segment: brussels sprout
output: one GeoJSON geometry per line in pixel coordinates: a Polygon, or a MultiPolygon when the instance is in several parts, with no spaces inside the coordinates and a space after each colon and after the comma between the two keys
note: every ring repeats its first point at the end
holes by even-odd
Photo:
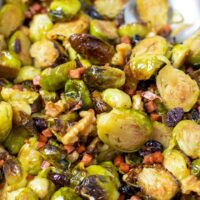
{"type": "Polygon", "coordinates": [[[65,60],[66,62],[66,54],[62,48],[56,43],[49,40],[44,39],[36,42],[31,46],[30,53],[31,55],[34,59],[35,66],[38,67],[44,68],[53,66],[57,64],[58,61],[59,63],[59,59],[65,60]]]}
{"type": "Polygon", "coordinates": [[[130,36],[128,37],[132,38],[137,35],[142,36],[140,37],[145,37],[148,32],[148,31],[147,27],[141,24],[137,23],[132,23],[130,24],[125,24],[119,27],[118,29],[118,33],[121,37],[124,36],[130,36]]]}
{"type": "Polygon", "coordinates": [[[158,36],[154,36],[154,37],[145,38],[145,39],[138,43],[132,51],[131,57],[130,60],[130,68],[134,77],[135,78],[139,80],[146,80],[150,78],[155,72],[158,69],[163,65],[163,61],[159,60],[161,55],[162,57],[166,55],[168,49],[168,45],[166,41],[163,37],[158,36]]]}
{"type": "Polygon", "coordinates": [[[36,14],[38,15],[34,15],[33,19],[30,25],[30,29],[29,36],[31,40],[35,42],[36,41],[38,41],[45,38],[47,33],[53,26],[53,24],[47,14],[36,14]]]}
{"type": "Polygon", "coordinates": [[[23,65],[28,65],[32,63],[32,60],[29,51],[31,44],[31,43],[28,37],[21,31],[16,31],[11,37],[8,44],[9,46],[9,51],[13,53],[16,57],[17,58],[21,61],[23,65]]]}
{"type": "Polygon", "coordinates": [[[32,189],[33,193],[34,191],[40,199],[44,199],[46,200],[50,199],[51,196],[55,189],[55,187],[53,183],[49,180],[47,178],[43,178],[38,176],[35,176],[33,180],[32,180],[28,183],[28,187],[32,189]]]}
{"type": "Polygon", "coordinates": [[[8,150],[11,154],[17,154],[23,145],[24,143],[24,141],[26,138],[27,140],[30,135],[30,133],[23,127],[17,127],[13,129],[12,129],[11,133],[9,135],[6,140],[5,139],[4,145],[8,150]]]}
{"type": "Polygon", "coordinates": [[[76,67],[76,63],[75,61],[72,61],[65,63],[54,68],[49,68],[43,71],[41,75],[40,81],[40,85],[42,88],[43,89],[49,91],[55,91],[64,87],[65,83],[66,82],[68,78],[68,74],[69,70],[77,68],[76,67]]]}
{"type": "Polygon", "coordinates": [[[86,33],[88,29],[89,25],[89,19],[87,15],[81,14],[81,15],[71,21],[67,22],[60,23],[56,23],[51,30],[47,33],[47,37],[52,40],[53,39],[59,39],[61,40],[68,39],[71,35],[76,34],[86,33]]]}
{"type": "Polygon", "coordinates": [[[34,77],[41,75],[40,74],[40,69],[30,66],[25,66],[21,68],[17,76],[14,81],[16,83],[20,83],[26,81],[32,81],[34,77]]]}
{"type": "Polygon", "coordinates": [[[124,8],[126,3],[127,3],[127,0],[114,0],[116,1],[110,0],[107,1],[103,0],[96,0],[94,3],[95,8],[100,14],[106,18],[108,18],[112,19],[116,17],[119,12],[120,14],[120,11],[124,8]]]}
{"type": "Polygon", "coordinates": [[[68,187],[63,187],[61,188],[55,192],[51,198],[51,200],[62,200],[60,199],[65,200],[73,200],[71,199],[76,200],[81,200],[83,199],[79,197],[74,191],[74,190],[68,187]]]}
{"type": "Polygon", "coordinates": [[[193,121],[189,120],[182,120],[177,124],[173,130],[173,135],[175,138],[181,150],[183,151],[189,156],[195,159],[196,158],[200,157],[200,125],[193,121]]]}
{"type": "Polygon", "coordinates": [[[113,109],[112,111],[108,113],[104,113],[100,114],[97,118],[97,130],[99,138],[105,143],[109,145],[114,148],[124,152],[131,152],[136,151],[151,137],[152,127],[150,120],[141,112],[128,109],[113,109]]]}
{"type": "Polygon", "coordinates": [[[43,159],[41,154],[37,149],[37,142],[36,138],[31,138],[30,140],[29,138],[29,143],[24,144],[20,150],[18,156],[18,158],[22,165],[23,169],[29,173],[29,174],[33,175],[37,175],[37,173],[41,170],[41,166],[43,159]]]}
{"type": "Polygon", "coordinates": [[[131,108],[131,100],[130,96],[121,90],[117,89],[113,89],[110,88],[106,89],[106,90],[102,92],[102,99],[109,105],[114,108],[131,108]]]}
{"type": "Polygon", "coordinates": [[[156,121],[154,123],[153,121],[153,126],[152,139],[157,141],[161,143],[164,147],[165,148],[167,148],[169,145],[172,135],[172,130],[164,124],[156,121]]]}
{"type": "Polygon", "coordinates": [[[118,37],[117,30],[114,22],[101,20],[91,20],[90,23],[90,34],[98,38],[109,42],[110,41],[115,41],[118,37]]]}
{"type": "Polygon", "coordinates": [[[110,62],[114,54],[114,50],[113,46],[109,45],[109,44],[104,42],[97,38],[88,34],[73,34],[69,39],[70,42],[72,47],[81,55],[87,59],[88,59],[94,64],[105,64],[110,62]]]}
{"type": "Polygon", "coordinates": [[[79,1],[77,0],[53,0],[50,5],[49,8],[49,13],[53,20],[54,21],[62,21],[69,20],[75,16],[78,12],[80,9],[81,5],[79,1]]]}
{"type": "Polygon", "coordinates": [[[171,59],[174,67],[178,68],[181,67],[181,66],[184,62],[189,52],[189,48],[184,45],[180,44],[178,44],[174,46],[172,50],[172,57],[171,59]]]}
{"type": "Polygon", "coordinates": [[[86,69],[83,75],[83,79],[84,81],[88,86],[88,87],[101,90],[109,88],[119,88],[124,85],[125,81],[125,73],[121,70],[116,68],[110,67],[103,67],[97,66],[93,66],[86,69]]]}
{"type": "Polygon", "coordinates": [[[1,51],[0,54],[0,77],[7,78],[15,78],[17,75],[19,71],[21,66],[21,62],[16,58],[15,57],[13,54],[13,53],[6,51],[1,51]]]}
{"type": "Polygon", "coordinates": [[[188,112],[193,106],[197,101],[199,94],[199,88],[196,82],[196,81],[193,80],[187,75],[184,72],[169,65],[167,65],[159,71],[159,73],[156,79],[156,84],[159,92],[164,103],[168,109],[172,109],[176,107],[181,107],[186,112],[188,112]]]}
{"type": "Polygon", "coordinates": [[[190,171],[187,165],[187,158],[184,154],[177,150],[174,150],[170,151],[165,151],[164,154],[164,160],[163,164],[165,168],[169,171],[179,180],[181,180],[185,178],[190,175],[190,171]]]}
{"type": "Polygon", "coordinates": [[[9,37],[11,33],[17,29],[23,23],[24,19],[24,15],[23,11],[21,7],[15,4],[9,4],[11,3],[7,4],[6,4],[1,8],[0,13],[0,34],[2,34],[6,37],[9,37]]]}
{"type": "Polygon", "coordinates": [[[199,179],[200,177],[200,158],[195,160],[192,162],[192,173],[193,175],[198,177],[199,179]]]}
{"type": "Polygon", "coordinates": [[[118,200],[119,196],[119,192],[118,192],[116,187],[114,183],[113,185],[112,179],[111,177],[103,175],[90,175],[84,179],[80,186],[80,192],[83,197],[87,197],[89,199],[93,199],[112,200],[118,200]]]}
{"type": "Polygon", "coordinates": [[[197,31],[195,34],[184,42],[184,46],[185,46],[190,49],[189,54],[187,58],[187,62],[188,62],[194,65],[199,65],[200,63],[200,38],[199,40],[200,36],[200,31],[197,31]]]}
{"type": "Polygon", "coordinates": [[[80,104],[82,105],[84,109],[91,107],[92,102],[90,96],[89,90],[87,88],[85,84],[82,80],[72,80],[70,79],[66,82],[65,87],[65,98],[67,102],[67,104],[71,105],[75,105],[80,104]]]}
{"type": "Polygon", "coordinates": [[[3,142],[9,134],[12,128],[12,120],[13,116],[12,107],[7,103],[3,101],[1,101],[0,104],[0,120],[1,118],[0,123],[0,142],[3,142]]]}
{"type": "Polygon", "coordinates": [[[0,51],[5,50],[7,49],[7,45],[5,40],[4,35],[0,35],[0,51]]]}
{"type": "Polygon", "coordinates": [[[149,1],[143,0],[136,0],[136,5],[137,11],[141,20],[146,23],[149,23],[153,30],[158,31],[159,31],[167,24],[168,10],[168,4],[167,0],[147,0],[149,1]]]}

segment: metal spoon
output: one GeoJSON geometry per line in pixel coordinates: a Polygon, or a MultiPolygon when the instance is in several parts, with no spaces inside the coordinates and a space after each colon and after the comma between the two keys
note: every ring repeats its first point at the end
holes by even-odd
{"type": "MultiPolygon", "coordinates": [[[[192,35],[199,29],[200,29],[200,0],[168,0],[169,6],[169,16],[168,14],[169,21],[169,25],[170,23],[172,30],[172,32],[178,32],[174,35],[172,34],[173,37],[175,37],[176,42],[180,43],[182,42],[192,35]],[[179,15],[179,19],[180,21],[175,22],[171,21],[174,16],[173,16],[176,12],[176,15],[179,15]],[[175,31],[179,29],[180,29],[179,32],[175,31]]],[[[125,22],[128,23],[133,23],[138,21],[137,13],[135,8],[136,6],[135,0],[129,0],[125,9],[125,22]]]]}

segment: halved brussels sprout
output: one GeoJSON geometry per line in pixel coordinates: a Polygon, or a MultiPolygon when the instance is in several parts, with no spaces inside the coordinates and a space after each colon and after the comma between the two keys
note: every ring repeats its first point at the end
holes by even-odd
{"type": "Polygon", "coordinates": [[[53,20],[54,21],[62,21],[69,20],[75,16],[78,12],[80,9],[81,5],[79,0],[53,0],[50,5],[49,8],[49,13],[53,20]]]}
{"type": "Polygon", "coordinates": [[[37,149],[37,139],[35,138],[30,138],[29,141],[29,143],[24,144],[20,150],[18,156],[18,158],[22,165],[23,169],[27,172],[32,175],[37,175],[37,174],[41,169],[41,165],[43,161],[42,155],[41,154],[37,149]]]}
{"type": "Polygon", "coordinates": [[[0,77],[9,78],[15,78],[17,75],[19,71],[21,66],[21,62],[13,55],[13,53],[6,51],[1,51],[0,54],[0,77]]]}
{"type": "Polygon", "coordinates": [[[172,50],[172,57],[171,59],[174,67],[178,68],[181,67],[181,66],[184,62],[189,52],[189,48],[186,45],[178,44],[174,46],[172,50]]]}
{"type": "Polygon", "coordinates": [[[136,35],[138,35],[142,37],[145,37],[148,32],[148,28],[142,24],[136,23],[133,23],[129,24],[125,24],[119,27],[118,29],[118,33],[121,37],[124,36],[130,36],[128,37],[132,38],[136,35]]]}
{"type": "Polygon", "coordinates": [[[167,23],[168,11],[168,4],[167,0],[136,0],[136,5],[137,11],[141,20],[146,23],[149,23],[153,30],[157,31],[156,32],[161,30],[167,23]]]}
{"type": "Polygon", "coordinates": [[[125,81],[125,75],[124,71],[121,70],[116,68],[110,67],[103,67],[97,66],[93,66],[86,69],[83,75],[83,79],[86,84],[87,84],[89,88],[93,88],[101,90],[109,88],[119,88],[124,85],[125,81]]]}
{"type": "Polygon", "coordinates": [[[43,89],[49,91],[55,91],[64,87],[65,83],[66,82],[68,78],[68,74],[69,70],[77,68],[76,67],[76,63],[75,61],[71,61],[66,63],[65,63],[54,68],[48,68],[42,72],[40,80],[40,85],[42,88],[43,89]]]}
{"type": "Polygon", "coordinates": [[[187,58],[187,61],[192,64],[195,65],[199,65],[200,63],[200,31],[197,31],[194,35],[185,41],[184,42],[184,46],[185,46],[190,49],[189,54],[187,58]]]}
{"type": "Polygon", "coordinates": [[[102,92],[102,99],[109,105],[114,108],[131,108],[131,100],[130,96],[121,90],[117,89],[108,88],[107,90],[106,88],[106,90],[102,92]]]}
{"type": "Polygon", "coordinates": [[[168,170],[180,181],[190,175],[190,170],[187,165],[188,165],[187,160],[188,159],[184,154],[177,150],[173,150],[169,151],[167,149],[164,153],[164,161],[163,163],[164,167],[168,170]]]}
{"type": "Polygon", "coordinates": [[[181,107],[186,112],[188,112],[194,105],[197,101],[199,94],[199,88],[196,82],[197,81],[192,80],[189,75],[187,75],[182,71],[173,67],[174,66],[167,65],[159,71],[159,73],[156,79],[156,84],[159,92],[164,103],[168,109],[172,109],[177,107],[181,107]]]}
{"type": "Polygon", "coordinates": [[[23,65],[28,65],[32,63],[32,61],[29,50],[31,45],[31,43],[28,37],[21,31],[16,31],[11,37],[8,44],[9,46],[9,51],[11,52],[21,61],[23,65]]]}
{"type": "Polygon", "coordinates": [[[51,198],[51,200],[62,200],[60,199],[65,200],[73,200],[71,199],[76,200],[82,200],[82,198],[81,198],[76,194],[72,188],[67,187],[63,187],[61,188],[54,193],[51,198]]]}
{"type": "Polygon", "coordinates": [[[117,29],[114,22],[102,20],[91,20],[90,23],[90,34],[98,38],[109,42],[110,40],[111,42],[117,39],[118,38],[117,29]]]}
{"type": "Polygon", "coordinates": [[[53,28],[47,33],[47,37],[52,40],[53,39],[59,39],[61,40],[68,39],[71,35],[76,34],[86,33],[88,29],[89,25],[89,17],[83,14],[80,14],[78,17],[68,22],[58,23],[54,24],[53,28]]]}
{"type": "Polygon", "coordinates": [[[10,104],[3,101],[1,101],[0,104],[0,142],[3,142],[9,134],[12,128],[12,123],[13,113],[12,108],[10,104]]]}
{"type": "Polygon", "coordinates": [[[102,65],[110,62],[114,53],[114,48],[110,44],[106,43],[95,37],[88,34],[73,34],[69,39],[70,42],[72,47],[80,54],[87,59],[88,59],[94,64],[102,65]]]}
{"type": "Polygon", "coordinates": [[[192,162],[192,173],[193,175],[198,177],[199,179],[200,177],[200,158],[195,160],[192,162]]]}
{"type": "Polygon", "coordinates": [[[114,148],[123,152],[131,152],[136,151],[151,137],[152,129],[152,125],[150,121],[146,115],[141,112],[132,110],[130,109],[113,109],[112,111],[108,113],[104,113],[100,114],[97,118],[97,130],[99,138],[105,143],[109,145],[114,148]]]}
{"type": "Polygon", "coordinates": [[[21,68],[17,76],[14,81],[16,83],[20,83],[26,81],[32,81],[34,77],[39,76],[41,72],[40,69],[30,66],[25,66],[21,68]]]}
{"type": "Polygon", "coordinates": [[[53,26],[53,24],[47,14],[36,14],[38,15],[34,15],[33,19],[30,25],[30,29],[29,36],[31,40],[35,42],[36,41],[38,41],[45,38],[47,33],[53,26]]]}
{"type": "Polygon", "coordinates": [[[28,187],[32,189],[33,193],[34,191],[40,199],[46,199],[46,200],[50,199],[51,196],[55,189],[55,185],[49,180],[46,178],[41,177],[37,176],[35,176],[33,180],[32,180],[28,183],[28,187]]]}
{"type": "Polygon", "coordinates": [[[132,51],[132,52],[130,60],[130,68],[134,77],[138,80],[146,80],[150,78],[155,72],[158,69],[164,64],[163,60],[163,56],[166,60],[168,59],[164,57],[166,56],[168,50],[168,46],[167,42],[163,37],[159,36],[156,36],[152,37],[146,38],[137,44],[132,51]]]}
{"type": "Polygon", "coordinates": [[[119,12],[120,14],[120,12],[125,6],[127,2],[127,0],[97,0],[94,2],[94,6],[97,11],[103,16],[106,18],[108,18],[112,19],[116,17],[119,12]]]}
{"type": "Polygon", "coordinates": [[[189,156],[195,159],[200,157],[200,125],[193,121],[189,120],[182,120],[177,124],[173,130],[173,135],[175,138],[181,150],[189,156]]]}
{"type": "Polygon", "coordinates": [[[169,145],[170,141],[172,137],[172,129],[168,127],[164,124],[160,122],[155,121],[154,123],[153,121],[153,126],[152,139],[157,141],[161,143],[164,147],[165,148],[167,148],[169,145]]]}
{"type": "Polygon", "coordinates": [[[8,3],[3,6],[0,11],[0,34],[2,34],[6,37],[9,37],[11,33],[17,29],[20,25],[22,25],[24,18],[24,14],[22,9],[19,5],[15,4],[8,3]]]}

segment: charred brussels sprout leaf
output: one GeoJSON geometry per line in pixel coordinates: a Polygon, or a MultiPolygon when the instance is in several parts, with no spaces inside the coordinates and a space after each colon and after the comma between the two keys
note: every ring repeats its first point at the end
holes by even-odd
{"type": "Polygon", "coordinates": [[[71,199],[76,200],[81,200],[83,199],[79,197],[74,191],[74,190],[68,187],[63,187],[61,188],[55,192],[51,198],[51,200],[61,200],[59,199],[66,200],[73,200],[71,199]]]}
{"type": "Polygon", "coordinates": [[[200,177],[200,159],[197,159],[193,161],[192,164],[192,174],[198,177],[199,179],[200,177]]]}
{"type": "Polygon", "coordinates": [[[41,75],[40,81],[40,85],[42,88],[43,89],[49,91],[55,91],[64,87],[65,83],[66,82],[68,78],[68,74],[69,70],[77,68],[76,67],[76,63],[75,61],[71,61],[64,64],[58,66],[52,69],[53,68],[49,68],[43,71],[41,75]]]}
{"type": "Polygon", "coordinates": [[[107,113],[103,113],[98,116],[97,121],[97,125],[98,135],[103,142],[109,145],[114,148],[123,152],[131,152],[136,151],[150,138],[152,131],[152,126],[150,121],[146,115],[138,111],[136,111],[128,109],[113,109],[111,112],[107,113]]]}
{"type": "Polygon", "coordinates": [[[189,156],[195,159],[196,158],[200,157],[200,125],[193,121],[189,120],[181,120],[183,121],[179,122],[173,130],[173,135],[177,142],[181,150],[189,156]]]}
{"type": "Polygon", "coordinates": [[[1,8],[0,13],[0,34],[2,34],[6,37],[9,37],[11,33],[17,29],[20,25],[22,25],[24,18],[24,14],[22,9],[19,5],[15,4],[14,4],[8,3],[10,4],[6,4],[1,8]]]}
{"type": "Polygon", "coordinates": [[[29,51],[31,44],[31,43],[28,37],[21,31],[16,31],[11,37],[9,41],[9,51],[13,53],[22,63],[24,65],[30,65],[32,62],[31,57],[29,51]]]}
{"type": "Polygon", "coordinates": [[[109,88],[119,88],[124,85],[125,81],[125,73],[121,70],[116,68],[110,67],[103,67],[97,66],[93,66],[86,69],[83,75],[83,79],[86,84],[87,84],[89,88],[92,88],[101,90],[109,88]]]}
{"type": "Polygon", "coordinates": [[[26,200],[24,199],[33,200],[38,200],[39,199],[36,193],[34,193],[31,189],[27,187],[27,188],[20,189],[18,194],[15,198],[15,200],[26,200]]]}
{"type": "Polygon", "coordinates": [[[1,51],[0,54],[0,77],[9,78],[15,78],[17,75],[19,71],[21,66],[21,62],[15,57],[13,53],[6,51],[1,51]]]}
{"type": "Polygon", "coordinates": [[[73,34],[69,39],[70,42],[72,46],[76,51],[87,59],[88,59],[94,64],[105,64],[110,62],[114,53],[114,49],[110,44],[106,43],[95,37],[88,34],[73,34]]]}
{"type": "Polygon", "coordinates": [[[90,96],[89,90],[87,88],[85,84],[82,80],[72,80],[70,79],[66,82],[65,87],[65,96],[67,103],[75,105],[79,104],[79,103],[83,105],[83,108],[87,108],[91,107],[92,102],[90,96]]]}
{"type": "Polygon", "coordinates": [[[9,134],[12,128],[12,123],[13,113],[11,105],[8,103],[1,101],[0,104],[0,120],[1,118],[0,123],[0,142],[3,142],[9,134]]]}
{"type": "Polygon", "coordinates": [[[69,20],[75,16],[78,12],[80,9],[81,5],[79,1],[77,0],[53,0],[51,4],[50,5],[49,9],[49,13],[53,20],[54,21],[60,21],[69,20]]]}
{"type": "Polygon", "coordinates": [[[173,109],[174,108],[179,107],[183,108],[184,112],[186,112],[190,110],[196,102],[198,98],[199,94],[199,88],[196,82],[193,80],[187,75],[184,72],[169,65],[168,65],[163,68],[160,71],[156,79],[156,84],[159,92],[162,98],[164,103],[169,109],[173,109]]]}

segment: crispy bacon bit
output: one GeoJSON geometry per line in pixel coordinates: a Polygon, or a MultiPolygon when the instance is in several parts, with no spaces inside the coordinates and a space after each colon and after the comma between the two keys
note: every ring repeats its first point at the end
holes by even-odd
{"type": "Polygon", "coordinates": [[[125,200],[125,195],[119,195],[121,196],[117,199],[120,200],[125,200]]]}
{"type": "Polygon", "coordinates": [[[156,105],[154,101],[150,101],[146,103],[145,102],[145,107],[147,112],[150,113],[156,110],[156,105]]]}
{"type": "Polygon", "coordinates": [[[30,181],[34,179],[34,176],[30,175],[27,175],[26,178],[26,180],[30,181]]]}
{"type": "Polygon", "coordinates": [[[46,143],[48,139],[48,138],[41,134],[40,133],[38,140],[39,142],[46,143]]]}
{"type": "Polygon", "coordinates": [[[129,165],[125,163],[121,163],[119,167],[122,172],[127,173],[128,173],[130,169],[129,165]]]}
{"type": "Polygon", "coordinates": [[[37,86],[41,85],[39,83],[41,77],[39,76],[37,76],[33,78],[33,85],[37,86]]]}
{"type": "Polygon", "coordinates": [[[2,168],[5,161],[4,160],[0,160],[0,168],[2,168]]]}
{"type": "Polygon", "coordinates": [[[42,163],[41,168],[44,170],[48,168],[49,166],[50,168],[50,163],[48,161],[44,160],[42,163]]]}
{"type": "Polygon", "coordinates": [[[44,130],[43,129],[42,134],[47,138],[52,137],[52,133],[48,128],[44,130]]]}
{"type": "Polygon", "coordinates": [[[66,150],[68,154],[72,153],[75,149],[76,148],[72,145],[64,145],[64,149],[66,150]]]}
{"type": "Polygon", "coordinates": [[[143,91],[141,95],[143,95],[141,96],[151,101],[155,100],[156,99],[160,99],[158,100],[162,101],[161,97],[160,97],[157,95],[149,91],[145,91],[144,93],[143,91]]]}
{"type": "Polygon", "coordinates": [[[81,161],[82,162],[84,163],[84,166],[89,166],[90,165],[93,158],[92,155],[88,154],[84,154],[84,155],[81,161]]]}
{"type": "Polygon", "coordinates": [[[124,163],[124,159],[121,155],[117,155],[114,160],[114,165],[118,167],[119,167],[121,163],[124,163]]]}
{"type": "Polygon", "coordinates": [[[39,141],[37,145],[37,148],[40,149],[44,147],[46,143],[45,142],[41,142],[39,141]]]}
{"type": "Polygon", "coordinates": [[[164,158],[163,157],[162,153],[159,151],[156,152],[145,156],[143,162],[145,164],[151,164],[158,163],[162,163],[164,158]]]}
{"type": "Polygon", "coordinates": [[[141,200],[141,198],[135,195],[131,197],[130,200],[141,200]]]}
{"type": "Polygon", "coordinates": [[[86,150],[85,146],[81,145],[77,148],[77,151],[80,155],[82,153],[86,150]]]}
{"type": "Polygon", "coordinates": [[[121,37],[121,43],[131,44],[130,38],[128,36],[125,36],[121,37]]]}
{"type": "Polygon", "coordinates": [[[162,117],[157,113],[156,112],[152,112],[150,115],[150,119],[153,121],[161,121],[162,119],[162,117]]]}
{"type": "Polygon", "coordinates": [[[82,74],[84,73],[85,69],[84,67],[82,67],[72,70],[69,71],[69,76],[72,78],[76,79],[80,79],[82,74]]]}

